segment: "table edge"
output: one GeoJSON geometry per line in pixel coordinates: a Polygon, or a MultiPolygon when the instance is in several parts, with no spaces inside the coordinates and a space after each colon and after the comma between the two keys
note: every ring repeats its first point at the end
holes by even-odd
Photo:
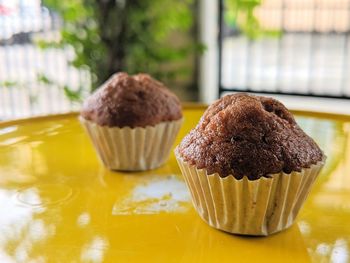
{"type": "MultiPolygon", "coordinates": [[[[31,117],[20,118],[11,120],[0,121],[0,127],[16,125],[31,122],[60,119],[68,117],[73,117],[79,115],[79,110],[70,112],[51,114],[42,115],[31,117]]],[[[324,119],[339,120],[346,121],[350,121],[350,115],[346,114],[330,113],[318,111],[298,110],[293,109],[289,111],[298,116],[304,116],[317,118],[324,119]]],[[[199,103],[193,103],[189,102],[187,103],[183,103],[183,110],[189,110],[193,109],[194,110],[198,109],[205,110],[208,106],[207,104],[199,103]]]]}

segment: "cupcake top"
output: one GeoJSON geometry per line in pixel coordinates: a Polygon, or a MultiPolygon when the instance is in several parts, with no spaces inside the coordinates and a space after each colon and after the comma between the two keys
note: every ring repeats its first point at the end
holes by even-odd
{"type": "Polygon", "coordinates": [[[272,98],[241,94],[228,95],[218,100],[207,109],[198,124],[182,141],[177,150],[177,154],[190,164],[195,166],[199,169],[206,168],[209,174],[218,173],[222,178],[232,174],[237,180],[246,175],[251,181],[263,176],[268,178],[270,174],[282,172],[288,173],[310,167],[311,165],[323,160],[323,153],[314,140],[302,131],[291,114],[282,103],[272,98]]]}
{"type": "Polygon", "coordinates": [[[94,93],[85,101],[81,113],[82,117],[99,125],[113,127],[123,127],[127,126],[132,128],[137,127],[153,126],[162,122],[178,120],[182,118],[181,104],[178,98],[161,83],[146,74],[138,74],[130,77],[127,73],[116,73],[108,80],[94,93]]]}

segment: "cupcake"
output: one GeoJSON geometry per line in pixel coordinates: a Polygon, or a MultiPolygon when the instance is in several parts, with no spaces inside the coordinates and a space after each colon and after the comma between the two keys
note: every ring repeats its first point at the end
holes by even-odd
{"type": "Polygon", "coordinates": [[[146,74],[141,74],[130,76],[126,73],[119,73],[114,75],[108,80],[94,93],[85,101],[81,113],[80,120],[88,133],[93,143],[100,158],[107,167],[112,170],[138,171],[156,168],[163,164],[168,157],[173,143],[182,123],[182,114],[180,100],[161,83],[155,80],[146,74]]]}
{"type": "Polygon", "coordinates": [[[268,235],[290,227],[293,223],[319,172],[324,163],[325,156],[314,140],[302,131],[291,114],[283,104],[272,98],[263,97],[244,94],[226,95],[214,103],[205,112],[197,126],[185,137],[175,151],[176,157],[190,191],[195,208],[203,220],[215,228],[232,233],[247,235],[268,235]]]}

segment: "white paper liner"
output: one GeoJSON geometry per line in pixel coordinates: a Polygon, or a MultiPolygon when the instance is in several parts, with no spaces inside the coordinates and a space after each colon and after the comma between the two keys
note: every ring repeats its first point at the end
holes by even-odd
{"type": "Polygon", "coordinates": [[[198,169],[194,166],[189,164],[176,154],[177,160],[188,187],[191,193],[193,203],[195,208],[203,220],[213,227],[231,233],[246,235],[255,235],[264,236],[284,230],[292,225],[314,182],[319,172],[323,166],[324,162],[320,162],[299,172],[273,174],[270,178],[262,177],[256,180],[249,180],[245,177],[239,181],[231,175],[221,179],[218,173],[208,175],[207,169],[198,169]]]}
{"type": "Polygon", "coordinates": [[[126,127],[121,128],[117,127],[100,126],[81,117],[79,119],[89,135],[102,162],[111,170],[138,171],[153,169],[158,167],[166,161],[169,155],[173,143],[180,128],[182,123],[182,119],[175,121],[163,122],[154,126],[138,127],[134,128],[126,127]]]}

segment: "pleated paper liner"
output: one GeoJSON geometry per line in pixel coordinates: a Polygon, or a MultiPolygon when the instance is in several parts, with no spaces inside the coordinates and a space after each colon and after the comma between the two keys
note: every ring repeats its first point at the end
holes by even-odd
{"type": "Polygon", "coordinates": [[[182,123],[182,119],[175,121],[163,122],[154,126],[138,127],[134,128],[126,127],[121,128],[117,127],[100,126],[81,117],[79,119],[89,135],[100,158],[107,168],[113,170],[136,171],[148,170],[156,168],[165,163],[170,153],[171,148],[182,123]]]}
{"type": "Polygon", "coordinates": [[[198,169],[194,166],[187,163],[176,153],[176,157],[183,175],[191,194],[193,203],[195,208],[203,220],[213,227],[228,232],[237,234],[248,235],[266,236],[286,229],[292,225],[314,182],[325,162],[320,162],[299,172],[273,174],[270,178],[263,177],[259,179],[251,181],[244,177],[240,180],[235,179],[232,175],[221,179],[218,173],[208,175],[207,169],[198,169]]]}

